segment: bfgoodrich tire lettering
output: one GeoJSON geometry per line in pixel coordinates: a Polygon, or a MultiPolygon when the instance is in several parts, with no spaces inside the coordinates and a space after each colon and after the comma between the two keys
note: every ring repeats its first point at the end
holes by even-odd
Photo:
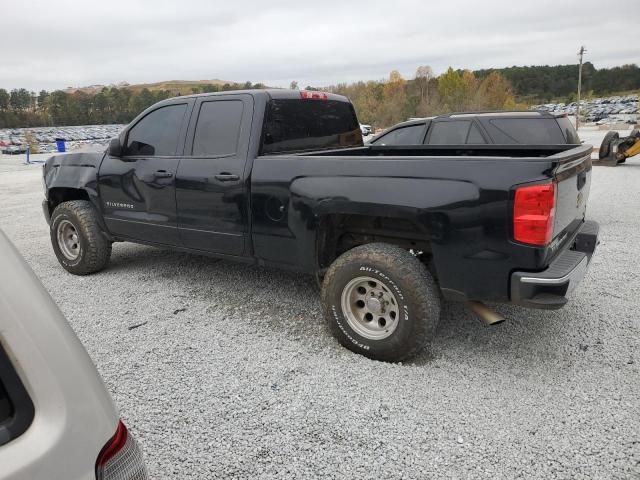
{"type": "MultiPolygon", "coordinates": [[[[378,243],[359,246],[345,253],[332,264],[325,276],[322,289],[322,302],[326,320],[333,334],[342,345],[369,358],[386,361],[401,361],[416,355],[433,336],[440,313],[440,296],[432,275],[422,263],[407,251],[389,244],[378,243]],[[367,333],[366,324],[368,320],[357,312],[345,311],[343,293],[348,286],[353,284],[354,279],[370,280],[371,288],[362,288],[363,296],[354,309],[359,305],[368,312],[369,305],[364,306],[368,295],[383,300],[383,294],[388,290],[386,305],[394,308],[396,323],[387,336],[367,333]],[[365,325],[365,331],[353,322],[359,320],[365,325]]],[[[379,303],[375,300],[372,308],[379,308],[379,303]]],[[[374,310],[373,323],[379,310],[374,310]]]]}
{"type": "Polygon", "coordinates": [[[82,200],[74,200],[59,204],[55,209],[52,215],[50,227],[50,233],[53,249],[60,264],[69,272],[78,275],[85,275],[102,270],[108,262],[111,252],[111,243],[103,234],[97,219],[98,214],[90,202],[82,200]],[[65,248],[60,237],[66,236],[62,233],[75,235],[73,246],[65,248]]]}

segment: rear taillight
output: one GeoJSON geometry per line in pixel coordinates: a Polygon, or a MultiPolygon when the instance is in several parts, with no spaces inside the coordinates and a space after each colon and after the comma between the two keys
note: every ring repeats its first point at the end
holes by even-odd
{"type": "Polygon", "coordinates": [[[515,194],[513,217],[513,223],[514,239],[519,242],[533,245],[542,246],[548,245],[552,238],[554,224],[556,191],[554,182],[517,188],[515,194]]]}
{"type": "Polygon", "coordinates": [[[126,427],[121,420],[114,435],[104,446],[100,452],[96,461],[96,480],[147,480],[148,478],[141,451],[136,441],[128,432],[126,427]]]}
{"type": "Polygon", "coordinates": [[[320,100],[328,100],[328,94],[323,92],[313,91],[302,90],[301,92],[300,90],[300,95],[301,99],[320,100]]]}

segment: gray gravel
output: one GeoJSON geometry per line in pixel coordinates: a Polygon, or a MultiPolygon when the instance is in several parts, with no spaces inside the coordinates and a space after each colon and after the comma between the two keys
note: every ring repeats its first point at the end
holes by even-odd
{"type": "Polygon", "coordinates": [[[499,326],[485,328],[459,305],[446,305],[436,338],[430,350],[407,364],[385,364],[366,359],[341,348],[325,330],[317,296],[311,278],[130,244],[115,244],[110,268],[89,278],[68,275],[57,263],[50,246],[47,228],[41,213],[40,168],[18,166],[19,160],[0,156],[0,225],[21,251],[57,301],[97,365],[131,430],[141,441],[152,478],[386,478],[540,478],[603,479],[640,477],[640,314],[640,161],[632,160],[617,168],[595,167],[588,215],[601,223],[601,243],[589,273],[565,309],[553,312],[533,311],[507,306],[496,307],[510,320],[499,326]]]}

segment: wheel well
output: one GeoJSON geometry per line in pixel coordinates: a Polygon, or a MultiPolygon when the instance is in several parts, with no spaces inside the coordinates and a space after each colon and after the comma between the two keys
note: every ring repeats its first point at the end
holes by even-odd
{"type": "Polygon", "coordinates": [[[74,200],[90,200],[87,192],[81,189],[61,187],[54,187],[49,190],[48,199],[49,213],[51,214],[56,207],[61,203],[74,200]]]}
{"type": "Polygon", "coordinates": [[[377,242],[392,244],[408,250],[412,250],[423,262],[428,263],[432,252],[429,233],[426,228],[409,220],[390,217],[349,214],[338,214],[321,217],[319,225],[317,247],[317,264],[320,271],[324,271],[340,255],[357,246],[377,242]]]}

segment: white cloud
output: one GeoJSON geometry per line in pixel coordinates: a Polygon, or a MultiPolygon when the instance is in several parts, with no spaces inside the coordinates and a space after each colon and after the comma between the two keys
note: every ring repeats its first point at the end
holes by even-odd
{"type": "Polygon", "coordinates": [[[176,79],[201,79],[218,78],[241,82],[261,82],[274,86],[285,86],[294,79],[304,86],[386,77],[393,68],[410,78],[418,65],[429,64],[439,73],[450,65],[456,68],[480,68],[519,65],[574,63],[580,43],[588,46],[587,60],[601,67],[640,62],[640,32],[635,23],[636,0],[618,1],[613,12],[596,0],[571,1],[541,0],[534,2],[452,0],[445,2],[417,0],[350,2],[331,0],[313,4],[284,1],[263,2],[248,0],[229,2],[199,0],[178,2],[130,0],[41,1],[23,0],[13,3],[0,18],[0,88],[25,87],[34,90],[126,81],[134,83],[176,79]]]}

